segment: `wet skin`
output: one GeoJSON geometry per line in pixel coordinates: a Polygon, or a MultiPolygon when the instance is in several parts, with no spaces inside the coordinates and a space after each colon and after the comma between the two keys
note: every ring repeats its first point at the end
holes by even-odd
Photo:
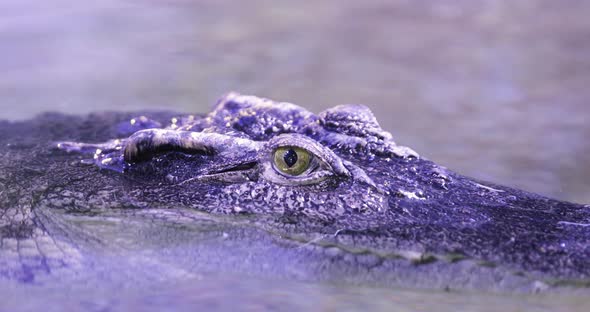
{"type": "MultiPolygon", "coordinates": [[[[76,272],[88,272],[99,266],[116,271],[108,261],[98,264],[89,258],[103,256],[98,245],[113,246],[100,226],[90,227],[89,222],[117,219],[132,221],[138,232],[130,241],[162,247],[162,232],[172,236],[173,245],[181,241],[183,250],[191,254],[187,261],[204,267],[183,266],[185,271],[216,270],[311,281],[343,282],[364,285],[535,291],[567,286],[586,287],[590,278],[590,208],[464,177],[419,156],[412,149],[396,144],[389,133],[381,129],[372,113],[362,105],[338,106],[316,115],[296,105],[232,93],[221,98],[213,111],[205,116],[182,116],[171,113],[119,114],[98,114],[82,117],[47,114],[25,123],[0,122],[0,130],[8,135],[0,139],[0,237],[0,278],[31,284],[76,272]],[[206,224],[230,239],[203,244],[177,227],[206,224]],[[239,262],[246,255],[252,257],[250,262],[239,262]]],[[[108,238],[132,234],[116,226],[108,238]]],[[[163,257],[154,246],[156,260],[163,257]]]]}

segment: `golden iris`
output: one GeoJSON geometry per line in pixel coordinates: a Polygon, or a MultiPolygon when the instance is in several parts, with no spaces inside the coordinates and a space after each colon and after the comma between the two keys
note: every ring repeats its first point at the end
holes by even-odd
{"type": "Polygon", "coordinates": [[[275,150],[274,155],[274,163],[276,168],[281,172],[285,174],[293,176],[297,176],[305,172],[309,168],[311,161],[312,157],[311,153],[304,149],[298,147],[290,146],[284,147],[279,147],[275,150]]]}

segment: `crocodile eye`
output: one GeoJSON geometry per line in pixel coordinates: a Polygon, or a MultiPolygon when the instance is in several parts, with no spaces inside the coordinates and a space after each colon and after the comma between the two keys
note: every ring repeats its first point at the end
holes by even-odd
{"type": "Polygon", "coordinates": [[[298,176],[305,172],[309,169],[314,157],[310,152],[304,149],[298,147],[292,146],[283,146],[277,148],[274,152],[274,167],[280,172],[286,175],[291,176],[298,176]]]}
{"type": "Polygon", "coordinates": [[[341,160],[332,150],[312,139],[302,135],[289,133],[279,135],[270,139],[263,152],[264,158],[261,159],[262,171],[262,175],[265,180],[282,185],[311,185],[319,183],[331,177],[337,176],[342,177],[351,177],[350,173],[341,160]]]}

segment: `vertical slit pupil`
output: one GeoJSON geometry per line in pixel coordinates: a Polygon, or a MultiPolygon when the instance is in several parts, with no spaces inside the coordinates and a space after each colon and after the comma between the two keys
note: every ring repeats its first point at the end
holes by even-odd
{"type": "Polygon", "coordinates": [[[292,149],[290,149],[286,151],[283,158],[285,162],[285,164],[289,167],[291,167],[296,164],[296,163],[298,159],[297,153],[292,149]]]}

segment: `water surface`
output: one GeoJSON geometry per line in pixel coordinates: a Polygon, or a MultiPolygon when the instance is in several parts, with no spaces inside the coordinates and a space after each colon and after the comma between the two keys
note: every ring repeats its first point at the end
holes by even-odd
{"type": "MultiPolygon", "coordinates": [[[[590,35],[589,2],[581,1],[354,1],[247,1],[158,1],[106,0],[93,3],[68,0],[46,2],[7,0],[0,4],[0,119],[26,119],[46,110],[78,114],[106,110],[168,109],[189,112],[207,112],[219,96],[231,90],[293,102],[317,112],[337,104],[362,102],[371,108],[384,128],[391,131],[396,141],[453,170],[488,181],[505,184],[565,200],[590,204],[590,104],[590,35]]],[[[360,307],[384,308],[395,306],[402,310],[456,310],[457,305],[469,310],[489,310],[496,305],[508,310],[531,310],[582,309],[585,298],[561,296],[507,296],[362,288],[263,281],[229,276],[198,279],[150,289],[130,289],[119,302],[95,302],[92,292],[65,298],[63,292],[44,289],[25,290],[45,299],[94,304],[95,311],[110,305],[125,307],[141,304],[156,307],[220,302],[232,295],[247,308],[285,306],[294,309],[360,307]],[[155,296],[152,303],[145,298],[155,296]]],[[[6,293],[19,292],[20,287],[9,287],[6,293]]],[[[27,304],[41,306],[41,302],[33,300],[27,304]]]]}

